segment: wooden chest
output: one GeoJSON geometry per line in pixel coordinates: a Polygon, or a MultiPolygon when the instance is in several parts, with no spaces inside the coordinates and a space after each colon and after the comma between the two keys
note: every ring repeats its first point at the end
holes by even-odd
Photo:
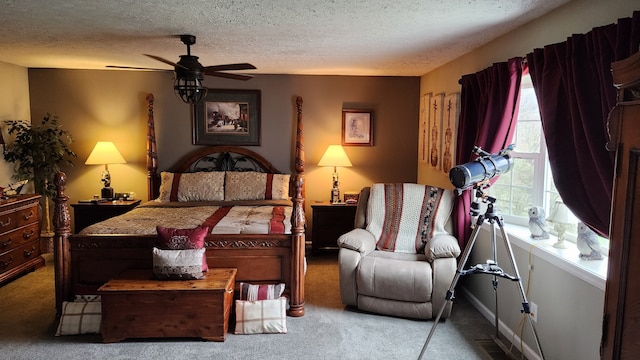
{"type": "Polygon", "coordinates": [[[129,270],[102,286],[98,291],[102,298],[102,317],[101,332],[104,343],[120,341],[127,338],[176,337],[198,337],[212,341],[225,341],[228,328],[229,317],[232,306],[236,269],[211,268],[204,279],[171,281],[157,280],[153,277],[151,270],[129,270]]]}
{"type": "Polygon", "coordinates": [[[44,260],[41,255],[40,248],[39,203],[40,196],[31,194],[12,196],[6,199],[0,199],[0,283],[19,275],[23,272],[36,269],[44,265],[44,260]]]}

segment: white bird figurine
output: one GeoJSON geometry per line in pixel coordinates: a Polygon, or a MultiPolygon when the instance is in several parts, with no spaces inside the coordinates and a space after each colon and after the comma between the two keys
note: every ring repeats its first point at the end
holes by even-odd
{"type": "Polygon", "coordinates": [[[528,209],[529,221],[529,227],[531,234],[531,238],[536,240],[549,239],[548,226],[546,223],[545,211],[544,208],[538,206],[534,206],[528,209]]]}
{"type": "Polygon", "coordinates": [[[604,258],[601,251],[600,244],[597,234],[583,223],[581,221],[577,226],[577,247],[580,253],[580,258],[586,260],[600,260],[604,258]]]}

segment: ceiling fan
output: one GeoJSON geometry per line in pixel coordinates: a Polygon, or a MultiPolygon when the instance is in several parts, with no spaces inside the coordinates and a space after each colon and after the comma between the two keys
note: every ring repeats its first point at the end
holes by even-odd
{"type": "MultiPolygon", "coordinates": [[[[256,67],[248,63],[242,63],[208,66],[204,67],[199,62],[197,56],[191,55],[190,46],[195,44],[197,38],[193,35],[180,35],[181,40],[187,47],[187,55],[180,55],[180,60],[176,63],[155,55],[142,54],[146,56],[174,67],[175,77],[174,88],[176,95],[182,99],[185,103],[196,104],[206,96],[207,88],[201,83],[204,79],[204,75],[240,80],[248,80],[253,77],[248,75],[223,72],[223,71],[244,70],[256,69],[256,67]]],[[[117,66],[109,65],[108,68],[116,68],[146,70],[171,71],[166,69],[161,69],[137,67],[117,66]]]]}

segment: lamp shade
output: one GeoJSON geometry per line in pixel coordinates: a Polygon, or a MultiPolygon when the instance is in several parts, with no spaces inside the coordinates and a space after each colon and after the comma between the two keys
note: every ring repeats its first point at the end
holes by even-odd
{"type": "Polygon", "coordinates": [[[556,200],[556,201],[549,217],[547,220],[559,224],[577,224],[578,220],[573,214],[567,206],[560,200],[556,200]]]}
{"type": "Polygon", "coordinates": [[[113,142],[98,141],[94,148],[85,162],[86,165],[95,165],[118,164],[122,164],[127,162],[125,160],[115,146],[113,142]]]}
{"type": "Polygon", "coordinates": [[[351,167],[352,165],[346,153],[341,145],[330,145],[325,152],[319,161],[318,166],[329,166],[338,167],[336,166],[345,167],[351,167]]]}

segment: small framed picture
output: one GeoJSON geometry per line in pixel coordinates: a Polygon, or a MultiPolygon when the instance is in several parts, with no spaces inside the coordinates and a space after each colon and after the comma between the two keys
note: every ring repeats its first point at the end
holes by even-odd
{"type": "Polygon", "coordinates": [[[342,146],[373,146],[373,110],[343,109],[342,114],[342,146]]]}
{"type": "Polygon", "coordinates": [[[193,136],[192,143],[196,145],[260,145],[261,107],[261,90],[208,89],[206,97],[199,103],[194,105],[193,112],[193,136]]]}

